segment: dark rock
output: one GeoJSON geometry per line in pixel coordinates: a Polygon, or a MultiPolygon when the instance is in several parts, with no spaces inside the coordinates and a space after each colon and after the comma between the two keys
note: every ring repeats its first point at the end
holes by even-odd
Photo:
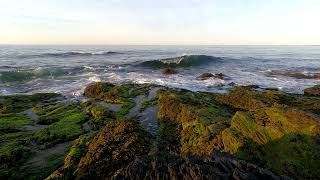
{"type": "Polygon", "coordinates": [[[276,76],[290,77],[298,79],[320,79],[320,73],[313,73],[307,74],[299,72],[274,72],[269,75],[277,77],[276,76]]]}
{"type": "Polygon", "coordinates": [[[304,90],[304,94],[308,96],[320,96],[320,85],[316,85],[316,86],[309,88],[308,88],[304,90]]]}
{"type": "Polygon", "coordinates": [[[197,77],[196,79],[199,80],[206,80],[210,78],[221,79],[222,81],[225,77],[225,75],[221,73],[211,74],[213,73],[203,73],[203,74],[197,77]]]}
{"type": "Polygon", "coordinates": [[[237,86],[237,84],[233,82],[229,83],[228,85],[233,87],[237,86]]]}
{"type": "Polygon", "coordinates": [[[168,75],[177,74],[178,73],[177,70],[176,70],[172,68],[165,68],[167,69],[163,69],[162,72],[164,75],[168,75]]]}
{"type": "Polygon", "coordinates": [[[291,179],[284,176],[278,176],[269,171],[229,156],[225,154],[218,154],[210,158],[205,158],[194,156],[189,156],[185,158],[180,156],[164,153],[161,153],[150,156],[146,156],[139,158],[132,162],[125,168],[120,171],[113,179],[191,179],[260,179],[291,179]]]}

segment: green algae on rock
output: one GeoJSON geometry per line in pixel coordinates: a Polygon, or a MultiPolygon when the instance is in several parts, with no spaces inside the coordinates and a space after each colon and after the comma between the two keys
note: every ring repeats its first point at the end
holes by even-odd
{"type": "Polygon", "coordinates": [[[36,93],[38,94],[28,95],[22,95],[4,96],[0,96],[0,114],[14,113],[21,112],[33,107],[34,106],[39,103],[43,102],[48,101],[53,98],[61,97],[61,95],[60,94],[50,93],[36,93]]]}
{"type": "MultiPolygon", "coordinates": [[[[80,135],[84,133],[84,131],[81,126],[81,125],[87,121],[87,115],[81,110],[79,105],[74,104],[73,105],[71,101],[71,105],[69,108],[65,108],[64,112],[58,105],[57,108],[40,117],[44,117],[42,122],[52,122],[52,118],[55,119],[56,117],[56,122],[52,123],[46,128],[38,131],[34,134],[33,138],[37,143],[41,145],[45,148],[49,147],[58,143],[69,141],[75,139],[80,135]],[[52,116],[47,116],[47,114],[52,114],[52,116]]],[[[65,107],[63,102],[60,106],[65,107]]]]}
{"type": "Polygon", "coordinates": [[[144,155],[149,152],[151,143],[151,135],[149,134],[139,126],[137,122],[131,121],[119,120],[115,122],[109,122],[96,136],[92,141],[88,147],[88,151],[85,156],[81,158],[80,162],[77,169],[77,178],[84,179],[88,178],[99,179],[108,177],[112,177],[114,173],[115,173],[138,156],[144,155]]]}
{"type": "Polygon", "coordinates": [[[140,126],[138,121],[126,117],[130,109],[135,106],[135,98],[140,95],[147,96],[150,90],[156,86],[148,84],[141,85],[135,84],[128,84],[116,85],[100,82],[88,86],[84,94],[92,99],[80,103],[76,101],[58,101],[55,95],[36,95],[39,100],[30,100],[33,95],[21,95],[22,99],[15,101],[16,96],[0,97],[0,178],[9,179],[35,178],[60,179],[112,178],[116,179],[138,177],[167,177],[168,173],[173,177],[214,178],[213,175],[236,178],[255,177],[277,179],[288,179],[279,175],[285,175],[298,179],[316,179],[319,175],[320,127],[319,123],[320,107],[320,97],[285,93],[274,89],[260,89],[254,86],[236,87],[226,95],[165,88],[158,92],[156,97],[142,103],[142,108],[155,105],[159,107],[158,116],[159,129],[154,137],[140,126]],[[121,109],[116,112],[109,110],[101,101],[108,103],[116,103],[122,105],[121,109]],[[24,114],[31,109],[38,115],[38,119],[30,119],[24,114]],[[61,146],[64,150],[52,156],[46,155],[46,151],[54,151],[61,146]],[[43,128],[30,131],[22,127],[33,126],[41,123],[43,128]],[[277,175],[238,159],[236,157],[270,170],[277,175]],[[221,151],[225,152],[218,157],[212,155],[221,151]],[[92,129],[86,130],[84,123],[90,125],[92,129]],[[34,161],[40,153],[43,157],[38,161],[34,161]],[[75,140],[70,150],[66,151],[70,145],[72,140],[75,140]],[[37,162],[34,166],[30,162],[37,162]],[[160,173],[159,168],[165,173],[160,173]]]}
{"type": "Polygon", "coordinates": [[[211,154],[220,148],[220,139],[217,135],[230,124],[232,113],[226,106],[214,99],[214,95],[206,93],[195,93],[187,91],[179,92],[162,91],[158,93],[158,101],[159,109],[158,118],[170,121],[178,125],[178,129],[180,129],[180,149],[182,154],[186,154],[190,153],[195,154],[211,154]]]}
{"type": "Polygon", "coordinates": [[[309,88],[308,88],[304,90],[304,94],[308,96],[320,96],[320,85],[316,85],[316,86],[309,88]]]}
{"type": "MultiPolygon", "coordinates": [[[[274,90],[257,90],[252,87],[237,87],[226,95],[218,95],[201,93],[165,91],[159,93],[158,98],[160,122],[165,122],[169,120],[176,124],[174,130],[166,131],[173,134],[179,132],[176,136],[179,140],[179,144],[175,145],[180,148],[182,154],[189,154],[209,155],[212,153],[222,151],[228,152],[251,162],[270,169],[279,174],[285,174],[297,178],[313,178],[320,174],[318,173],[319,166],[315,162],[320,160],[316,153],[320,146],[317,144],[320,131],[320,121],[317,115],[319,99],[290,94],[274,90]],[[294,141],[286,147],[280,148],[281,144],[276,142],[287,142],[286,137],[294,141]],[[277,152],[283,155],[277,158],[277,164],[272,163],[274,158],[267,158],[277,152]],[[310,152],[300,156],[301,150],[294,151],[300,146],[306,149],[310,152]],[[297,171],[304,166],[311,168],[305,171],[297,171]],[[233,112],[238,110],[233,117],[231,120],[233,112]],[[251,156],[254,151],[255,156],[251,156]],[[298,138],[302,136],[306,138],[298,138]],[[312,173],[308,173],[311,169],[312,173]]],[[[161,127],[164,130],[169,129],[161,127]]]]}
{"type": "Polygon", "coordinates": [[[231,126],[223,131],[221,135],[224,151],[259,165],[266,168],[270,168],[274,172],[287,175],[299,179],[310,178],[312,179],[320,175],[319,169],[320,165],[316,162],[320,160],[320,156],[315,152],[319,151],[320,145],[317,144],[320,132],[320,118],[314,113],[318,110],[317,106],[313,107],[312,104],[318,104],[314,102],[320,102],[319,99],[302,97],[299,95],[291,95],[276,91],[259,91],[237,88],[229,94],[218,98],[235,108],[240,109],[234,116],[231,122],[231,126]],[[302,167],[308,167],[307,171],[302,167]]]}
{"type": "Polygon", "coordinates": [[[89,133],[87,134],[81,135],[73,144],[65,159],[64,158],[64,163],[62,167],[53,172],[50,176],[46,178],[47,180],[62,179],[74,179],[76,174],[76,170],[81,158],[87,153],[88,147],[90,143],[94,137],[96,133],[89,133]]]}
{"type": "Polygon", "coordinates": [[[107,122],[116,119],[116,113],[101,105],[97,104],[92,101],[88,101],[81,104],[87,114],[91,117],[89,121],[89,122],[95,129],[99,129],[104,126],[107,122]]]}
{"type": "Polygon", "coordinates": [[[21,127],[32,124],[32,120],[25,116],[24,114],[20,113],[12,113],[10,114],[0,114],[0,130],[7,129],[13,129],[21,127]]]}

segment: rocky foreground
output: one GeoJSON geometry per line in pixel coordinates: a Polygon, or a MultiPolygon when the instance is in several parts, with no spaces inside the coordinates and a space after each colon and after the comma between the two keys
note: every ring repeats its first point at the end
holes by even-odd
{"type": "Polygon", "coordinates": [[[254,86],[236,87],[227,95],[220,94],[193,92],[147,84],[143,85],[131,84],[115,85],[107,83],[96,83],[88,86],[84,92],[85,100],[70,100],[58,94],[41,94],[6,96],[0,97],[0,179],[292,179],[320,179],[320,91],[319,86],[305,90],[305,95],[291,94],[272,89],[260,89],[254,86]]]}

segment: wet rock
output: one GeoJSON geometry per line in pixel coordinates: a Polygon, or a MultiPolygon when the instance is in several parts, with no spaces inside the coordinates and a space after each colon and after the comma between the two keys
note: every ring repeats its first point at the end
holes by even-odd
{"type": "Polygon", "coordinates": [[[139,123],[127,120],[118,120],[120,121],[112,122],[108,123],[96,136],[92,141],[88,147],[88,151],[85,156],[81,158],[80,162],[77,169],[77,175],[76,175],[78,179],[100,179],[113,176],[112,175],[116,172],[138,157],[144,155],[149,152],[151,143],[151,135],[141,128],[138,124],[139,123]]]}
{"type": "Polygon", "coordinates": [[[232,111],[219,102],[215,100],[213,94],[201,93],[195,93],[187,91],[182,92],[166,91],[158,92],[158,105],[159,107],[158,118],[161,119],[160,123],[160,130],[168,137],[169,144],[174,146],[174,143],[179,142],[176,146],[180,150],[181,154],[211,154],[221,148],[221,144],[220,139],[217,135],[224,129],[228,127],[232,116],[232,111]],[[173,135],[177,133],[179,135],[173,135]]]}
{"type": "Polygon", "coordinates": [[[132,162],[115,176],[114,179],[191,179],[189,180],[196,179],[271,179],[269,180],[291,179],[284,176],[278,176],[267,170],[265,170],[256,166],[237,159],[224,154],[218,154],[210,158],[203,158],[195,156],[189,156],[184,158],[179,156],[162,153],[161,153],[150,156],[146,156],[139,158],[132,162]]]}
{"type": "Polygon", "coordinates": [[[203,74],[197,77],[196,79],[199,80],[206,80],[212,78],[219,79],[223,80],[225,77],[225,75],[221,73],[211,74],[213,73],[203,73],[203,74]]]}
{"type": "Polygon", "coordinates": [[[84,92],[84,96],[86,96],[90,98],[94,98],[97,99],[102,98],[100,97],[104,94],[103,93],[107,92],[116,85],[110,84],[112,83],[100,82],[96,82],[98,83],[93,83],[88,85],[85,89],[84,92]]]}
{"type": "Polygon", "coordinates": [[[320,96],[320,85],[316,85],[316,86],[309,88],[308,88],[304,90],[304,94],[308,96],[320,96]]]}
{"type": "Polygon", "coordinates": [[[167,68],[162,70],[162,74],[167,75],[177,74],[178,72],[178,71],[172,68],[167,68]]]}
{"type": "Polygon", "coordinates": [[[95,134],[96,133],[89,133],[79,137],[73,144],[69,152],[64,160],[63,166],[62,166],[51,174],[46,180],[52,180],[57,179],[55,180],[62,179],[74,179],[75,171],[81,158],[87,153],[88,147],[95,134]]]}
{"type": "Polygon", "coordinates": [[[236,83],[232,82],[228,84],[228,85],[232,87],[236,87],[238,85],[236,83]]]}
{"type": "Polygon", "coordinates": [[[276,76],[290,77],[298,79],[320,79],[320,73],[307,73],[309,74],[298,72],[274,72],[269,75],[273,76],[278,77],[276,76]]]}

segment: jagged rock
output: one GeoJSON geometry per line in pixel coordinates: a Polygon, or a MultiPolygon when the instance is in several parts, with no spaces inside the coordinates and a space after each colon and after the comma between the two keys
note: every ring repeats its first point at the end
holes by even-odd
{"type": "Polygon", "coordinates": [[[117,121],[108,123],[96,136],[92,141],[88,147],[88,151],[85,156],[81,159],[76,172],[77,172],[76,177],[79,179],[99,179],[103,178],[110,177],[117,171],[124,167],[130,162],[134,160],[137,157],[144,155],[149,152],[151,143],[151,135],[141,128],[137,122],[126,120],[119,120],[117,121]]]}
{"type": "Polygon", "coordinates": [[[177,70],[176,70],[172,68],[167,68],[162,70],[162,74],[167,75],[177,74],[178,73],[177,70]]]}
{"type": "Polygon", "coordinates": [[[193,156],[189,156],[184,158],[179,156],[162,153],[146,156],[139,158],[132,162],[125,168],[115,175],[114,179],[186,179],[225,179],[261,179],[280,180],[291,179],[287,177],[275,175],[271,172],[232,157],[225,154],[218,154],[210,158],[204,158],[193,156]]]}
{"type": "Polygon", "coordinates": [[[308,96],[320,96],[320,85],[316,85],[316,86],[309,88],[308,88],[304,90],[304,94],[308,96]]]}

